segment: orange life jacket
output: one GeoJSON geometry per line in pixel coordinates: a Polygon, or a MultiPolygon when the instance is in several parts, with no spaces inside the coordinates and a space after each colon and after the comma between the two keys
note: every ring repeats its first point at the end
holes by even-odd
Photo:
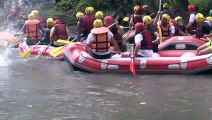
{"type": "Polygon", "coordinates": [[[27,25],[26,31],[24,33],[26,34],[27,40],[40,40],[41,39],[41,35],[40,30],[38,27],[38,26],[40,22],[40,21],[36,19],[34,20],[28,20],[24,23],[27,25]]]}
{"type": "Polygon", "coordinates": [[[95,28],[90,32],[92,32],[94,36],[94,41],[93,39],[92,46],[93,52],[105,52],[109,51],[110,47],[110,40],[108,38],[108,31],[110,30],[106,31],[107,28],[103,27],[99,28],[95,28]],[[101,33],[101,28],[105,29],[105,33],[103,29],[101,33]]]}
{"type": "Polygon", "coordinates": [[[142,50],[143,49],[152,49],[152,43],[151,32],[150,34],[149,30],[145,30],[142,32],[138,34],[142,34],[143,36],[143,40],[141,41],[141,45],[140,49],[142,50]]]}
{"type": "Polygon", "coordinates": [[[57,24],[53,27],[55,27],[55,29],[53,37],[53,41],[57,41],[59,39],[63,39],[64,40],[68,39],[68,33],[67,35],[66,25],[64,24],[57,24]]]}

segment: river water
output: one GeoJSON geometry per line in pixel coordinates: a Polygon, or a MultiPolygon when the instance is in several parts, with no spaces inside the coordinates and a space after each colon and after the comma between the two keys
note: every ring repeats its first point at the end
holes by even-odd
{"type": "Polygon", "coordinates": [[[174,75],[152,74],[138,74],[135,78],[130,74],[91,74],[73,71],[69,69],[69,67],[64,61],[60,61],[43,58],[31,58],[23,59],[17,58],[18,54],[18,50],[13,48],[14,49],[1,50],[0,61],[0,120],[212,120],[212,78],[210,74],[198,75],[174,75]]]}

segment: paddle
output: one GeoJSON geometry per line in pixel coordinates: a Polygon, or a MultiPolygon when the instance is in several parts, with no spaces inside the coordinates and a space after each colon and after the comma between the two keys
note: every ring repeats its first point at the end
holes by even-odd
{"type": "Polygon", "coordinates": [[[52,43],[48,44],[48,46],[41,52],[40,52],[38,56],[35,57],[38,58],[43,54],[43,52],[47,50],[52,43]]]}
{"type": "Polygon", "coordinates": [[[60,53],[61,55],[61,51],[62,53],[64,49],[68,44],[74,44],[77,42],[73,42],[65,40],[57,40],[57,42],[65,43],[65,45],[60,47],[58,47],[53,50],[49,53],[52,57],[57,57],[60,53]]]}
{"type": "Polygon", "coordinates": [[[40,39],[37,44],[34,46],[33,47],[33,48],[28,50],[24,52],[19,55],[19,58],[25,58],[29,57],[32,50],[34,50],[41,41],[40,39]]]}
{"type": "Polygon", "coordinates": [[[130,70],[135,77],[136,75],[134,64],[134,58],[135,60],[134,53],[134,46],[135,45],[131,44],[131,57],[130,70]]]}
{"type": "MultiPolygon", "coordinates": [[[[157,26],[159,34],[160,43],[162,43],[162,33],[161,26],[159,25],[157,26]]],[[[161,11],[161,0],[160,0],[159,7],[159,11],[161,11]]],[[[160,20],[160,14],[159,16],[159,22],[160,20]]]]}
{"type": "MultiPolygon", "coordinates": [[[[18,41],[13,44],[8,47],[10,48],[15,47],[17,45],[21,42],[23,41],[20,40],[18,41]]],[[[18,39],[20,39],[24,38],[26,34],[25,35],[19,34],[17,34],[13,35],[20,38],[18,39]]]]}

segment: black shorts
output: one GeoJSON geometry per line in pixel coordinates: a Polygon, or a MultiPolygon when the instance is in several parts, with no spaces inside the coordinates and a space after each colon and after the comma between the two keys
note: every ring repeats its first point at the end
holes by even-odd
{"type": "Polygon", "coordinates": [[[100,59],[106,59],[111,58],[112,55],[111,52],[108,54],[102,55],[98,55],[93,52],[91,48],[90,53],[90,54],[93,58],[100,59]]]}

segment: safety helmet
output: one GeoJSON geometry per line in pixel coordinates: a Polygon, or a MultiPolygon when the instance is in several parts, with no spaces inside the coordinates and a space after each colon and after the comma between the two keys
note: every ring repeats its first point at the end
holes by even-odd
{"type": "Polygon", "coordinates": [[[148,25],[152,24],[152,18],[149,16],[145,16],[144,15],[143,20],[144,25],[148,25]]]}
{"type": "Polygon", "coordinates": [[[54,21],[53,18],[48,18],[46,22],[47,22],[47,25],[52,26],[54,25],[54,21]]]}
{"type": "Polygon", "coordinates": [[[93,23],[93,27],[96,28],[104,26],[103,25],[103,23],[101,19],[96,19],[93,23]]]}
{"type": "Polygon", "coordinates": [[[104,22],[110,24],[114,23],[115,22],[112,16],[107,16],[104,18],[104,22]]]}
{"type": "Polygon", "coordinates": [[[143,5],[143,8],[148,8],[150,6],[146,5],[143,5]]]}
{"type": "Polygon", "coordinates": [[[76,15],[77,20],[79,20],[85,15],[81,12],[78,12],[76,15]]]}
{"type": "Polygon", "coordinates": [[[163,5],[163,9],[168,9],[169,8],[169,4],[168,3],[164,3],[163,5]]]}
{"type": "Polygon", "coordinates": [[[199,13],[197,13],[196,16],[196,22],[199,23],[205,22],[204,21],[205,19],[203,14],[199,13]]]}
{"type": "Polygon", "coordinates": [[[208,16],[207,18],[206,16],[206,20],[212,23],[212,16],[208,16]]]}
{"type": "Polygon", "coordinates": [[[36,18],[39,14],[39,11],[37,10],[32,10],[31,14],[32,12],[35,16],[36,18]]]}
{"type": "Polygon", "coordinates": [[[182,19],[182,17],[181,16],[177,16],[175,19],[176,22],[179,22],[177,21],[182,19]]]}
{"type": "Polygon", "coordinates": [[[189,12],[195,12],[196,10],[196,8],[194,4],[189,4],[188,7],[189,12]]]}
{"type": "Polygon", "coordinates": [[[134,10],[135,14],[141,14],[143,12],[143,8],[141,6],[137,5],[134,7],[134,10]]]}
{"type": "Polygon", "coordinates": [[[210,16],[212,16],[212,8],[209,13],[210,16]]]}
{"type": "Polygon", "coordinates": [[[85,11],[86,14],[93,14],[94,10],[94,8],[90,6],[86,8],[85,11]]]}
{"type": "Polygon", "coordinates": [[[30,20],[34,20],[35,19],[35,15],[33,13],[29,13],[31,14],[28,14],[28,19],[30,20]]]}
{"type": "Polygon", "coordinates": [[[104,17],[104,15],[102,11],[97,11],[95,15],[95,18],[98,19],[103,19],[104,17]]]}
{"type": "Polygon", "coordinates": [[[124,16],[123,21],[128,22],[129,21],[129,17],[125,17],[124,16]]]}
{"type": "Polygon", "coordinates": [[[55,20],[54,23],[55,24],[61,24],[63,23],[59,20],[55,20]]]}
{"type": "Polygon", "coordinates": [[[135,24],[135,30],[142,31],[146,28],[145,27],[143,23],[139,22],[135,24]]]}
{"type": "Polygon", "coordinates": [[[170,18],[171,17],[167,14],[163,14],[162,17],[163,18],[167,19],[166,20],[166,22],[169,22],[170,18]]]}

